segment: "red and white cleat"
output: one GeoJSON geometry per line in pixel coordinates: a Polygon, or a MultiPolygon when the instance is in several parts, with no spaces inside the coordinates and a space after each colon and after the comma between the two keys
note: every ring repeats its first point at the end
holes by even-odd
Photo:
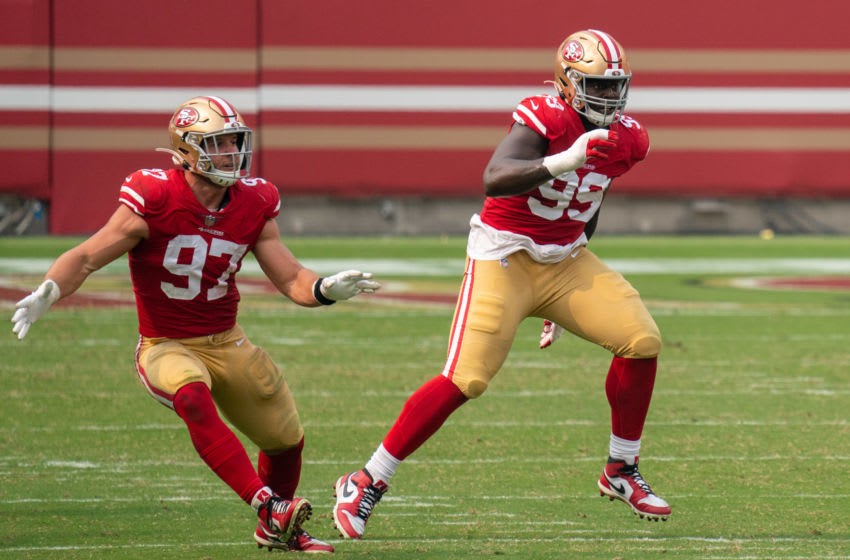
{"type": "Polygon", "coordinates": [[[293,534],[289,542],[289,550],[294,552],[317,553],[334,553],[334,548],[330,544],[315,538],[310,535],[303,529],[293,534]]]}
{"type": "Polygon", "coordinates": [[[379,502],[383,495],[388,490],[385,483],[374,484],[372,477],[366,469],[362,470],[347,474],[339,478],[335,485],[335,491],[336,503],[333,509],[334,524],[343,538],[356,539],[361,539],[365,530],[365,525],[369,518],[375,505],[379,502]]]}
{"type": "Polygon", "coordinates": [[[267,547],[271,550],[275,548],[289,551],[291,539],[303,532],[301,525],[312,515],[312,506],[308,500],[297,497],[290,501],[276,496],[270,496],[260,507],[258,511],[259,522],[254,534],[255,539],[259,547],[267,547]]]}
{"type": "Polygon", "coordinates": [[[653,492],[638,470],[638,461],[636,457],[634,464],[629,464],[625,461],[609,458],[607,463],[598,482],[600,495],[607,496],[612,500],[617,499],[622,501],[631,507],[634,512],[642,518],[655,521],[661,520],[665,522],[671,513],[671,509],[668,503],[653,492]]]}

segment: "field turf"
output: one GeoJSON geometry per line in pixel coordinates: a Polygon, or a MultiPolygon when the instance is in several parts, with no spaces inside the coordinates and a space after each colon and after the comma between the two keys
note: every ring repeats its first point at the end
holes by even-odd
{"type": "MultiPolygon", "coordinates": [[[[337,547],[336,559],[412,559],[497,558],[514,559],[757,559],[850,558],[850,376],[850,237],[606,237],[600,233],[591,248],[622,270],[643,296],[665,336],[654,398],[643,440],[641,473],[674,509],[669,522],[647,522],[599,495],[595,485],[606,456],[609,426],[603,379],[611,356],[591,344],[568,336],[543,352],[536,347],[540,320],[525,321],[507,363],[485,395],[456,411],[441,431],[402,465],[360,542],[342,541],[331,526],[332,484],[340,474],[363,466],[411,392],[442,368],[455,293],[463,267],[463,238],[315,238],[286,240],[299,259],[331,272],[354,261],[384,282],[383,293],[319,309],[303,309],[268,291],[260,275],[246,263],[240,325],[283,366],[307,433],[300,493],[312,501],[316,511],[306,529],[337,547]],[[803,279],[810,288],[767,289],[757,282],[765,277],[803,279]]],[[[50,311],[19,343],[8,328],[0,344],[0,559],[233,559],[271,557],[253,545],[254,514],[199,460],[178,417],[145,394],[133,370],[136,321],[125,263],[119,263],[93,275],[76,298],[50,311]]],[[[15,300],[37,286],[47,262],[79,239],[0,238],[0,310],[9,320],[15,300]]]]}

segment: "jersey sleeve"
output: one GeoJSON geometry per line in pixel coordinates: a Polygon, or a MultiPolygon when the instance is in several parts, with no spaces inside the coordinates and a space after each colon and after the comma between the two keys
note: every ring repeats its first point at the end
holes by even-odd
{"type": "Polygon", "coordinates": [[[566,109],[560,99],[551,95],[542,94],[523,99],[517,106],[513,114],[514,122],[527,126],[550,141],[561,136],[564,132],[564,123],[563,114],[566,109]]]}
{"type": "Polygon", "coordinates": [[[128,207],[139,216],[144,217],[151,211],[157,208],[161,205],[164,192],[162,186],[166,177],[166,171],[158,169],[139,170],[126,177],[120,189],[119,196],[119,202],[128,207]]]}
{"type": "Polygon", "coordinates": [[[645,127],[632,117],[625,115],[611,125],[610,129],[616,131],[621,138],[621,142],[625,141],[627,149],[627,157],[632,164],[642,161],[648,154],[650,147],[649,136],[645,127]]]}
{"type": "Polygon", "coordinates": [[[258,178],[254,178],[243,181],[246,186],[249,193],[256,198],[257,203],[262,209],[262,215],[267,220],[275,219],[279,214],[282,205],[279,190],[274,184],[264,179],[258,178]]]}

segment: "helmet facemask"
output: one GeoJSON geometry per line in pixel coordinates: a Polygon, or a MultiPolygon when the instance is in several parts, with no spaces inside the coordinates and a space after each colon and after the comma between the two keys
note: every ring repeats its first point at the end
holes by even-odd
{"type": "MultiPolygon", "coordinates": [[[[189,169],[204,176],[214,183],[221,186],[230,186],[234,184],[240,179],[249,176],[252,162],[252,131],[246,127],[238,125],[218,131],[204,134],[188,132],[184,135],[184,142],[194,147],[197,154],[197,162],[189,169]],[[229,137],[236,133],[236,152],[227,146],[230,144],[229,137]]],[[[183,161],[189,163],[188,158],[183,161]]]]}
{"type": "Polygon", "coordinates": [[[573,108],[580,114],[586,117],[590,122],[599,126],[607,126],[614,122],[624,110],[626,105],[631,75],[604,76],[588,75],[573,69],[567,69],[565,73],[575,93],[571,103],[573,108]]]}

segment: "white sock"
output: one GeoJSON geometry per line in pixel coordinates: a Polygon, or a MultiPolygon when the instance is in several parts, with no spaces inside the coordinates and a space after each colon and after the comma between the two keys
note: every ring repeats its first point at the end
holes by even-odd
{"type": "Polygon", "coordinates": [[[641,440],[629,440],[623,439],[611,434],[609,445],[609,457],[616,459],[624,459],[628,465],[634,464],[640,452],[641,440]]]}
{"type": "Polygon", "coordinates": [[[373,482],[383,481],[387,486],[390,479],[394,474],[396,470],[401,463],[401,460],[394,458],[384,447],[381,443],[365,466],[366,470],[373,476],[373,482]]]}
{"type": "Polygon", "coordinates": [[[265,486],[256,493],[252,499],[251,506],[257,512],[261,506],[268,500],[268,498],[274,494],[270,487],[265,486]]]}

